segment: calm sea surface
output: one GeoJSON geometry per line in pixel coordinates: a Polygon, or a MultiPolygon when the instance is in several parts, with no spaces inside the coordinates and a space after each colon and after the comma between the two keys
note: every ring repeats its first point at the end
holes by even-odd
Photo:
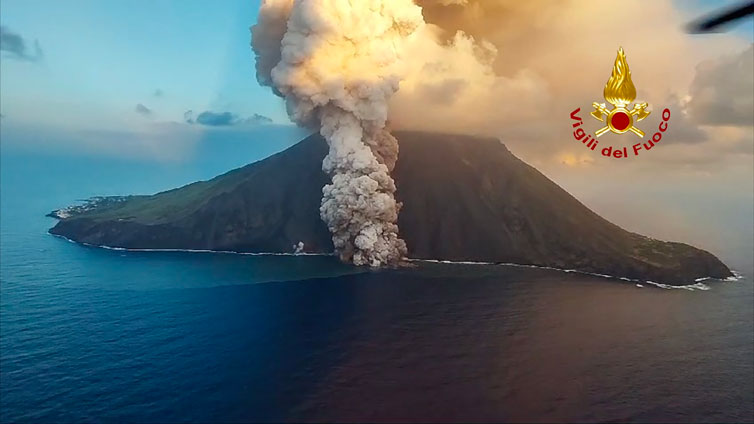
{"type": "MultiPolygon", "coordinates": [[[[168,164],[4,151],[2,156],[0,234],[0,420],[4,422],[223,421],[612,421],[754,421],[754,287],[751,280],[710,284],[708,291],[667,290],[553,271],[495,266],[428,264],[397,271],[369,272],[341,265],[329,257],[270,257],[223,254],[126,252],[83,247],[45,233],[54,223],[45,213],[91,195],[153,192],[211,176],[246,162],[218,161],[168,164]]],[[[738,269],[750,277],[751,269],[738,269]]]]}

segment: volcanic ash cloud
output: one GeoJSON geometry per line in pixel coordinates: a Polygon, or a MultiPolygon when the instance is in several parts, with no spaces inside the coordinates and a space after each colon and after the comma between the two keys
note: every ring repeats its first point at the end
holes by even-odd
{"type": "Polygon", "coordinates": [[[324,187],[320,213],[331,233],[336,251],[342,260],[359,265],[381,266],[397,264],[407,253],[405,242],[398,235],[397,219],[400,205],[395,198],[395,183],[390,175],[398,156],[398,142],[386,129],[389,99],[399,89],[401,63],[400,52],[410,36],[423,25],[422,10],[410,0],[266,0],[262,3],[257,24],[252,27],[252,44],[257,60],[257,80],[285,99],[289,117],[299,125],[318,128],[329,144],[329,152],[323,162],[323,170],[331,176],[332,182],[324,187]]]}

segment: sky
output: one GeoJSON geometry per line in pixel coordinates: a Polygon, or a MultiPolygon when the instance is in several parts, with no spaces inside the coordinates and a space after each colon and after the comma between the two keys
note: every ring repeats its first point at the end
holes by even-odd
{"type": "Polygon", "coordinates": [[[283,105],[266,89],[257,84],[254,74],[254,58],[249,45],[249,26],[254,23],[259,5],[258,0],[224,0],[220,2],[189,0],[174,1],[156,0],[113,1],[83,0],[72,2],[29,0],[3,0],[0,4],[0,21],[5,31],[22,36],[28,50],[32,52],[34,40],[39,42],[43,56],[20,59],[6,51],[2,52],[2,61],[0,109],[5,120],[31,124],[93,129],[116,129],[142,125],[147,117],[150,121],[182,121],[185,112],[191,110],[198,114],[203,111],[230,112],[244,118],[258,113],[280,123],[288,123],[283,105]]]}
{"type": "MultiPolygon", "coordinates": [[[[284,105],[266,88],[259,86],[254,76],[254,57],[249,46],[249,28],[256,20],[260,0],[224,0],[217,2],[202,0],[141,0],[119,1],[82,0],[71,3],[52,0],[1,0],[0,5],[0,22],[6,34],[19,35],[25,42],[28,57],[21,58],[6,51],[2,51],[0,81],[0,106],[5,124],[18,123],[80,129],[118,129],[139,127],[149,122],[183,121],[185,112],[191,110],[196,115],[204,111],[234,114],[239,120],[259,114],[277,123],[288,123],[284,105]],[[41,57],[33,56],[35,39],[39,44],[41,57]]],[[[689,18],[734,2],[724,1],[694,0],[676,2],[689,18]]],[[[733,29],[743,37],[753,37],[746,24],[733,29]]]]}

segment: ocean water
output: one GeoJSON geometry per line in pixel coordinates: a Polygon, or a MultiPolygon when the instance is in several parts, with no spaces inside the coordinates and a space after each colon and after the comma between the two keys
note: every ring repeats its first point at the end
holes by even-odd
{"type": "Polygon", "coordinates": [[[746,277],[739,282],[707,282],[708,290],[672,290],[558,271],[501,266],[421,263],[410,269],[372,272],[342,265],[330,257],[255,256],[205,253],[116,251],[81,246],[45,233],[55,222],[44,214],[86,196],[153,192],[208,177],[285,147],[271,141],[269,145],[248,147],[240,154],[206,155],[201,153],[187,162],[160,162],[4,148],[0,157],[0,422],[41,422],[440,421],[622,421],[645,422],[754,421],[754,288],[751,269],[739,269],[746,277]]]}

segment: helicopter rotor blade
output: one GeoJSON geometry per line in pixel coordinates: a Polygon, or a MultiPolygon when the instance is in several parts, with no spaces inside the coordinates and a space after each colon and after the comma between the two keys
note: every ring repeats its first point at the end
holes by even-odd
{"type": "Polygon", "coordinates": [[[687,32],[701,34],[699,33],[719,32],[724,31],[721,26],[748,16],[754,14],[754,1],[735,6],[734,8],[709,14],[687,25],[687,32]]]}

